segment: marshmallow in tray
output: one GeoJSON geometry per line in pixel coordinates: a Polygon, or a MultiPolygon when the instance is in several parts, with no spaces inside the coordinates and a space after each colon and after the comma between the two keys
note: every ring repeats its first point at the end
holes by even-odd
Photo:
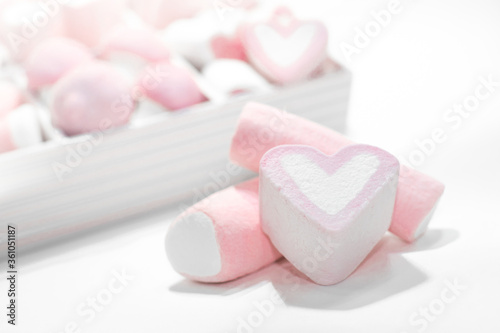
{"type": "Polygon", "coordinates": [[[258,178],[222,190],[197,203],[182,214],[170,225],[165,242],[167,256],[171,264],[176,271],[190,279],[205,282],[223,282],[235,279],[255,271],[277,260],[281,255],[274,247],[262,230],[259,217],[258,178]]]}
{"type": "Polygon", "coordinates": [[[97,46],[103,36],[117,26],[123,23],[123,12],[127,6],[123,0],[73,0],[66,1],[62,9],[62,15],[64,20],[67,36],[77,40],[91,47],[97,46]]]}
{"type": "Polygon", "coordinates": [[[210,42],[210,46],[215,59],[234,59],[243,61],[247,61],[246,52],[240,39],[238,36],[229,36],[222,34],[213,37],[210,42]]]}
{"type": "Polygon", "coordinates": [[[210,10],[201,13],[193,18],[177,20],[168,26],[163,33],[163,40],[171,49],[180,54],[196,67],[201,68],[215,59],[222,58],[229,58],[242,60],[246,60],[245,50],[236,32],[240,21],[236,18],[242,18],[245,14],[243,10],[236,10],[227,18],[222,21],[218,16],[216,10],[210,10]]]}
{"type": "MultiPolygon", "coordinates": [[[[154,27],[159,29],[164,28],[170,23],[176,20],[193,16],[198,11],[212,6],[212,1],[202,0],[181,0],[183,1],[175,0],[131,0],[130,3],[131,8],[146,22],[154,27]]],[[[244,2],[250,0],[240,0],[244,2]]]]}
{"type": "MultiPolygon", "coordinates": [[[[286,113],[272,107],[256,103],[249,103],[243,109],[231,146],[230,157],[235,163],[254,171],[258,171],[261,158],[270,149],[280,145],[291,144],[309,145],[318,149],[324,153],[330,155],[335,153],[344,147],[353,144],[351,140],[336,132],[323,126],[294,115],[286,113]]],[[[389,231],[410,243],[424,233],[440,198],[444,190],[444,185],[438,181],[418,171],[402,165],[399,172],[398,191],[391,224],[389,231]]]]}
{"type": "Polygon", "coordinates": [[[5,1],[0,1],[0,39],[9,50],[10,56],[15,60],[24,61],[36,45],[41,41],[50,37],[64,35],[65,31],[62,17],[59,13],[59,9],[60,5],[58,3],[42,2],[27,0],[7,0],[5,1]]]}
{"type": "Polygon", "coordinates": [[[240,30],[239,34],[245,48],[248,59],[261,73],[271,81],[280,84],[288,84],[305,80],[312,76],[326,59],[327,55],[328,32],[324,24],[318,21],[298,21],[286,7],[278,7],[269,22],[260,22],[244,25],[240,30]]]}
{"type": "Polygon", "coordinates": [[[87,46],[77,41],[71,39],[60,37],[55,37],[44,40],[37,45],[27,59],[25,64],[26,74],[28,78],[28,85],[30,89],[36,90],[53,85],[56,82],[65,74],[79,65],[92,60],[93,56],[90,50],[87,46]]]}
{"type": "Polygon", "coordinates": [[[2,69],[2,67],[6,65],[9,60],[10,57],[9,52],[6,46],[0,41],[0,69],[2,69]]]}
{"type": "Polygon", "coordinates": [[[0,118],[4,117],[9,112],[22,104],[25,98],[23,93],[20,88],[19,88],[14,84],[8,81],[0,81],[0,118]]]}
{"type": "Polygon", "coordinates": [[[211,62],[203,68],[202,73],[206,80],[209,82],[220,91],[227,95],[256,92],[269,90],[271,88],[270,84],[247,63],[239,60],[231,59],[219,59],[211,62]]]}
{"type": "Polygon", "coordinates": [[[316,283],[323,285],[335,284],[343,280],[352,273],[384,235],[389,227],[394,206],[398,180],[399,163],[396,158],[381,149],[365,145],[352,145],[344,148],[334,155],[328,156],[309,146],[291,145],[284,145],[271,149],[261,158],[259,178],[260,215],[263,230],[269,237],[276,248],[298,269],[316,283]]]}
{"type": "Polygon", "coordinates": [[[120,26],[114,29],[102,39],[100,46],[103,58],[110,59],[117,57],[131,55],[136,56],[148,62],[157,62],[167,60],[169,59],[169,52],[163,42],[155,33],[152,29],[144,28],[120,26]]]}
{"type": "Polygon", "coordinates": [[[76,135],[96,131],[104,131],[112,127],[117,127],[127,124],[135,106],[135,101],[132,95],[132,83],[111,65],[100,61],[94,61],[80,66],[70,72],[60,79],[52,88],[50,99],[50,108],[53,124],[67,135],[76,135]]]}
{"type": "Polygon", "coordinates": [[[24,104],[13,110],[0,119],[0,153],[9,151],[34,145],[42,141],[42,137],[40,125],[37,117],[37,113],[34,106],[29,104],[24,104]]]}
{"type": "Polygon", "coordinates": [[[155,73],[154,75],[149,71],[146,70],[139,79],[139,84],[141,85],[146,96],[169,110],[176,110],[184,108],[207,101],[207,99],[200,89],[191,72],[186,68],[181,67],[166,61],[160,63],[156,63],[154,69],[155,73]]]}

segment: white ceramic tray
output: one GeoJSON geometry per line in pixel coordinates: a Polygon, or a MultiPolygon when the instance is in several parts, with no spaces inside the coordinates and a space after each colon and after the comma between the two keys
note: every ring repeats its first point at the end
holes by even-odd
{"type": "Polygon", "coordinates": [[[231,138],[242,107],[249,101],[263,102],[307,118],[339,131],[344,129],[350,89],[351,75],[345,68],[339,68],[316,79],[291,86],[271,88],[271,91],[233,98],[223,103],[204,103],[186,110],[156,114],[140,124],[134,124],[107,134],[100,140],[95,141],[96,135],[87,135],[46,142],[40,145],[0,155],[0,237],[4,247],[6,224],[17,225],[19,242],[27,245],[126,217],[147,212],[168,205],[179,205],[179,210],[213,192],[250,177],[252,173],[229,164],[228,153],[231,138]],[[69,167],[62,174],[54,171],[62,165],[69,167]]]}

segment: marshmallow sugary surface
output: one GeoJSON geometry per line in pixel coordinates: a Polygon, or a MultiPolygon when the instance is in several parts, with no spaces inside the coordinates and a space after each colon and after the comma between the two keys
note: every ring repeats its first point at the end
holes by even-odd
{"type": "Polygon", "coordinates": [[[66,75],[55,84],[52,91],[51,110],[54,125],[68,135],[74,135],[116,127],[127,124],[136,104],[131,99],[131,85],[124,76],[110,65],[96,61],[78,67],[66,75]]]}
{"type": "Polygon", "coordinates": [[[277,260],[281,255],[274,247],[267,236],[263,233],[259,217],[258,178],[251,180],[223,190],[208,197],[191,207],[182,214],[171,224],[166,237],[166,250],[168,259],[175,270],[190,279],[205,282],[222,282],[229,281],[253,272],[277,260]]]}
{"type": "Polygon", "coordinates": [[[89,49],[83,44],[71,39],[60,37],[47,39],[38,44],[28,58],[25,66],[30,88],[35,89],[54,84],[58,80],[65,74],[72,69],[83,63],[91,61],[93,56],[89,49]]]}
{"type": "MultiPolygon", "coordinates": [[[[231,159],[238,164],[254,171],[258,171],[261,158],[270,149],[280,145],[291,144],[309,145],[328,155],[334,154],[345,146],[353,144],[351,140],[340,134],[321,125],[291,114],[279,110],[272,107],[256,103],[249,103],[244,107],[232,142],[230,154],[231,159]]],[[[411,242],[424,233],[439,200],[444,190],[444,185],[438,181],[420,172],[405,166],[400,166],[398,191],[390,231],[406,241],[411,242]]]]}
{"type": "Polygon", "coordinates": [[[327,285],[338,283],[351,274],[378,242],[389,228],[395,201],[398,179],[399,163],[396,158],[381,149],[365,145],[354,145],[346,147],[334,155],[328,156],[309,146],[291,145],[283,145],[272,149],[265,154],[260,163],[260,210],[262,227],[277,249],[297,268],[318,284],[327,285]]]}

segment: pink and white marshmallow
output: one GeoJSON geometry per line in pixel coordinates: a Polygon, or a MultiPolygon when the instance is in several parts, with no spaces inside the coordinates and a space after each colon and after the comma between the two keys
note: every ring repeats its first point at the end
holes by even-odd
{"type": "Polygon", "coordinates": [[[127,124],[135,106],[135,102],[131,95],[132,84],[118,71],[110,65],[103,62],[95,61],[78,67],[66,75],[54,85],[51,98],[51,112],[53,124],[68,135],[76,135],[96,131],[105,131],[112,127],[118,127],[127,124]]]}
{"type": "Polygon", "coordinates": [[[0,1],[0,39],[10,51],[10,56],[15,60],[20,61],[24,61],[36,45],[47,38],[65,35],[65,27],[62,17],[59,12],[61,6],[58,2],[44,1],[39,2],[30,0],[7,0],[5,1],[0,1]]]}
{"type": "Polygon", "coordinates": [[[155,63],[154,74],[150,71],[145,71],[139,81],[146,96],[152,100],[170,110],[176,110],[184,108],[206,101],[207,99],[200,89],[192,74],[188,69],[167,62],[155,63]]]}
{"type": "Polygon", "coordinates": [[[274,247],[262,230],[259,217],[258,178],[251,180],[223,190],[212,195],[197,203],[182,214],[170,225],[165,242],[167,256],[172,266],[177,272],[190,279],[203,282],[226,282],[253,272],[277,260],[281,255],[274,247]]]}
{"type": "Polygon", "coordinates": [[[0,153],[6,152],[34,145],[42,142],[42,137],[40,125],[37,117],[37,113],[33,106],[29,104],[24,104],[8,113],[7,115],[0,119],[0,153]]]}
{"type": "Polygon", "coordinates": [[[10,82],[6,81],[0,81],[0,118],[4,117],[8,113],[16,108],[22,104],[25,100],[23,92],[14,84],[10,82]]]}
{"type": "Polygon", "coordinates": [[[246,51],[247,56],[252,64],[265,76],[271,81],[280,84],[290,84],[308,79],[321,65],[327,58],[328,31],[321,21],[298,21],[286,7],[280,7],[275,12],[270,21],[251,24],[241,27],[240,36],[246,51]]]}
{"type": "Polygon", "coordinates": [[[398,180],[399,163],[395,157],[381,149],[365,145],[354,145],[344,148],[334,155],[329,156],[309,146],[291,145],[283,145],[272,149],[265,154],[261,160],[259,177],[260,181],[259,197],[262,228],[277,249],[298,269],[316,283],[323,285],[336,284],[349,276],[375,246],[389,228],[394,206],[398,180]]]}
{"type": "MultiPolygon", "coordinates": [[[[259,164],[262,157],[265,153],[276,146],[288,144],[298,144],[311,146],[328,155],[334,154],[342,148],[355,143],[344,136],[328,128],[295,115],[287,113],[266,105],[255,103],[248,103],[243,110],[233,138],[229,157],[237,164],[256,172],[259,170],[259,164]]],[[[407,242],[412,242],[425,232],[444,190],[444,185],[431,177],[408,167],[402,165],[399,172],[398,190],[390,231],[407,242]]]]}
{"type": "Polygon", "coordinates": [[[245,14],[244,10],[236,10],[226,17],[222,25],[216,11],[212,10],[203,12],[192,18],[179,20],[172,23],[164,30],[163,39],[169,48],[180,54],[196,67],[201,68],[218,58],[229,58],[242,60],[246,60],[245,52],[241,40],[237,34],[237,28],[245,14]]]}
{"type": "Polygon", "coordinates": [[[64,75],[81,64],[91,61],[93,58],[91,51],[83,44],[77,41],[71,39],[60,37],[56,37],[47,39],[38,44],[28,58],[25,65],[29,88],[36,90],[52,85],[60,79],[64,75]]]}
{"type": "Polygon", "coordinates": [[[108,35],[104,37],[101,43],[102,55],[104,58],[111,59],[122,56],[136,56],[148,62],[158,62],[168,60],[170,54],[168,50],[161,39],[157,36],[153,30],[145,28],[132,28],[123,26],[113,29],[108,35]]]}
{"type": "Polygon", "coordinates": [[[164,28],[171,23],[177,20],[190,17],[194,15],[201,10],[209,7],[213,4],[209,1],[203,0],[185,0],[181,1],[175,0],[131,0],[130,3],[131,8],[147,23],[158,29],[164,28]]]}
{"type": "Polygon", "coordinates": [[[241,40],[237,35],[233,36],[229,36],[221,34],[221,35],[214,36],[211,40],[211,48],[213,52],[215,58],[220,59],[234,59],[243,61],[247,61],[246,51],[241,40]]]}
{"type": "Polygon", "coordinates": [[[97,46],[103,36],[109,32],[115,27],[119,25],[123,22],[123,12],[126,7],[125,2],[120,0],[74,0],[70,1],[66,1],[62,9],[62,15],[65,24],[67,36],[77,40],[91,47],[97,46]]]}

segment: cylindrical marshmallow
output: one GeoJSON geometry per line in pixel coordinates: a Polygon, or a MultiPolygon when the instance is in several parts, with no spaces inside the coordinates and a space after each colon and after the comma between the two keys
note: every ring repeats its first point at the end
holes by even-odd
{"type": "Polygon", "coordinates": [[[1,153],[29,146],[36,144],[42,141],[40,126],[37,117],[36,111],[33,105],[25,104],[12,111],[0,120],[0,153],[1,153]]]}
{"type": "MultiPolygon", "coordinates": [[[[267,151],[276,146],[287,144],[298,144],[312,146],[329,155],[334,154],[342,148],[353,143],[352,141],[340,134],[319,124],[268,106],[256,103],[249,103],[244,107],[231,145],[230,158],[236,163],[253,171],[258,171],[261,158],[267,151]]],[[[395,207],[389,231],[406,241],[411,242],[424,233],[440,198],[444,190],[444,185],[438,181],[420,172],[405,166],[401,166],[395,207]]]]}
{"type": "Polygon", "coordinates": [[[274,247],[267,236],[262,232],[259,215],[258,178],[251,180],[215,193],[194,205],[181,215],[171,224],[166,237],[166,247],[167,257],[175,270],[190,279],[205,282],[223,282],[235,279],[255,271],[277,260],[281,255],[274,247]]]}

